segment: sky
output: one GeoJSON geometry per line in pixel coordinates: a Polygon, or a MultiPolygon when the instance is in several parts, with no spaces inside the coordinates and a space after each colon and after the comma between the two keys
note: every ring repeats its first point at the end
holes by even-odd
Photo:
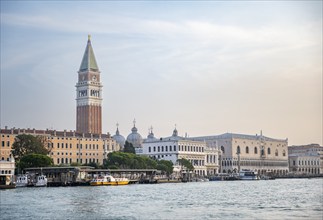
{"type": "Polygon", "coordinates": [[[322,1],[127,1],[1,1],[1,96],[0,126],[5,127],[66,130],[76,130],[76,88],[77,76],[89,34],[100,71],[103,88],[103,132],[115,134],[117,122],[121,134],[126,137],[130,134],[134,118],[139,132],[145,139],[151,126],[156,137],[170,136],[176,124],[179,135],[197,136],[216,135],[228,132],[242,134],[259,134],[261,130],[265,136],[280,139],[288,138],[289,145],[316,143],[322,145],[322,1]]]}

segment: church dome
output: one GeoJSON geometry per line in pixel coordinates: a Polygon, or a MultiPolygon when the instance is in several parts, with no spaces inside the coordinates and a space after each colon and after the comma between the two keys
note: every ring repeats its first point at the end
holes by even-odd
{"type": "Polygon", "coordinates": [[[152,126],[149,130],[149,133],[147,137],[146,141],[153,141],[158,139],[156,138],[155,137],[153,131],[153,130],[152,126]]]}
{"type": "Polygon", "coordinates": [[[113,136],[112,137],[120,146],[120,148],[123,148],[125,144],[125,138],[121,135],[120,134],[117,126],[116,134],[113,136]]]}
{"type": "Polygon", "coordinates": [[[127,141],[130,143],[132,143],[133,147],[137,148],[141,148],[142,146],[143,141],[142,136],[138,133],[138,129],[135,126],[135,120],[134,123],[134,127],[131,129],[132,133],[130,133],[127,137],[127,141]]]}

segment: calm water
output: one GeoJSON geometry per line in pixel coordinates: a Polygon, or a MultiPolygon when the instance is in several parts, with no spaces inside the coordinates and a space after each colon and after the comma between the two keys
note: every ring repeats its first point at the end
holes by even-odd
{"type": "Polygon", "coordinates": [[[88,187],[29,188],[21,188],[0,191],[1,212],[0,219],[323,219],[322,196],[323,179],[284,179],[280,180],[258,181],[241,181],[209,182],[143,185],[88,187]]]}

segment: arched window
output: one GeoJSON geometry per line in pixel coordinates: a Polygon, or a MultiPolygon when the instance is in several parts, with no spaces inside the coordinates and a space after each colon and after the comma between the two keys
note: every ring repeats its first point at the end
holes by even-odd
{"type": "Polygon", "coordinates": [[[150,148],[149,146],[148,151],[151,152],[151,147],[150,148]]]}
{"type": "Polygon", "coordinates": [[[237,154],[240,154],[241,153],[240,146],[237,146],[237,154]]]}
{"type": "Polygon", "coordinates": [[[256,147],[254,147],[254,154],[258,154],[258,148],[256,147]]]}
{"type": "Polygon", "coordinates": [[[271,154],[271,149],[269,148],[268,147],[267,152],[268,155],[271,154]]]}
{"type": "Polygon", "coordinates": [[[164,152],[164,146],[162,146],[162,150],[160,151],[164,152]]]}
{"type": "Polygon", "coordinates": [[[276,156],[278,156],[278,150],[276,148],[275,155],[276,156]]]}
{"type": "Polygon", "coordinates": [[[158,152],[160,152],[160,146],[158,146],[158,152]]]}
{"type": "Polygon", "coordinates": [[[247,145],[246,149],[246,153],[249,154],[249,147],[247,145]]]}
{"type": "Polygon", "coordinates": [[[283,150],[283,156],[286,156],[286,152],[287,151],[283,150]]]}
{"type": "Polygon", "coordinates": [[[156,152],[156,147],[154,145],[153,151],[156,152]]]}

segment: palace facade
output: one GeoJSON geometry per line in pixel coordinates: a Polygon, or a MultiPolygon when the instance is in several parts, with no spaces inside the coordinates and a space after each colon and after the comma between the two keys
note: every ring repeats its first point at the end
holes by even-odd
{"type": "Polygon", "coordinates": [[[48,146],[45,146],[51,149],[49,156],[52,158],[55,165],[77,163],[83,164],[92,162],[102,164],[108,153],[111,152],[120,150],[120,146],[111,137],[109,133],[105,134],[92,134],[78,133],[74,131],[39,130],[31,129],[10,129],[6,128],[1,130],[0,143],[1,143],[0,152],[1,150],[0,156],[1,160],[5,160],[9,161],[13,144],[17,135],[27,134],[44,137],[48,146]]]}
{"type": "Polygon", "coordinates": [[[295,174],[303,174],[310,175],[323,174],[323,146],[321,146],[317,144],[309,144],[311,145],[290,146],[288,147],[289,155],[289,171],[295,174]]]}
{"type": "Polygon", "coordinates": [[[250,135],[227,133],[221,135],[197,137],[191,139],[205,142],[208,147],[218,147],[220,150],[220,172],[225,173],[229,173],[238,172],[243,169],[250,169],[258,171],[259,174],[265,174],[272,173],[276,175],[288,174],[288,139],[276,139],[263,136],[261,131],[261,135],[250,135]]]}

